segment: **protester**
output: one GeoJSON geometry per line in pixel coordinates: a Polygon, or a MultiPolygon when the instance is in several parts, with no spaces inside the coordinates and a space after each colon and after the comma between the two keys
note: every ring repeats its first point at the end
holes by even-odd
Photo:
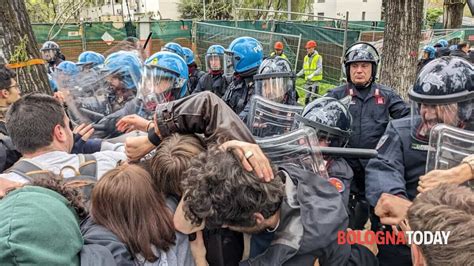
{"type": "Polygon", "coordinates": [[[95,185],[92,195],[91,208],[91,215],[94,222],[107,228],[117,236],[128,248],[137,264],[168,265],[194,265],[187,236],[174,232],[172,216],[173,211],[167,207],[162,193],[155,191],[151,176],[142,168],[136,165],[129,165],[125,164],[110,171],[95,185]]]}
{"type": "MultiPolygon", "coordinates": [[[[264,231],[275,232],[274,239],[265,252],[254,258],[240,263],[244,265],[258,264],[267,265],[312,265],[318,258],[320,265],[348,265],[352,263],[362,265],[377,265],[377,260],[368,248],[357,245],[339,245],[336,240],[338,231],[346,229],[348,218],[339,193],[328,181],[313,173],[288,165],[280,165],[280,171],[275,172],[275,178],[269,182],[265,182],[254,174],[245,170],[239,160],[229,151],[223,151],[216,147],[210,147],[207,152],[199,155],[185,174],[183,204],[184,216],[197,228],[204,226],[208,228],[228,228],[235,231],[253,234],[264,231]],[[296,194],[304,192],[306,196],[302,197],[296,194]]],[[[185,222],[176,224],[176,217],[175,224],[178,230],[190,230],[185,222]]]]}
{"type": "MultiPolygon", "coordinates": [[[[197,157],[200,153],[205,151],[205,145],[201,139],[194,135],[187,135],[173,134],[162,141],[151,161],[150,168],[155,185],[159,191],[165,192],[168,204],[173,204],[173,206],[177,206],[183,194],[182,188],[181,184],[184,178],[184,172],[190,167],[192,158],[197,157]]],[[[221,229],[207,230],[202,231],[202,236],[198,235],[192,243],[196,245],[195,241],[199,241],[200,236],[203,240],[206,251],[206,260],[211,265],[237,265],[242,258],[244,247],[243,234],[222,228],[221,229]]]]}
{"type": "Polygon", "coordinates": [[[73,133],[69,125],[69,119],[65,113],[63,107],[57,100],[50,96],[32,93],[24,96],[12,104],[7,114],[7,128],[13,143],[17,150],[23,154],[22,163],[16,167],[15,166],[6,173],[1,174],[0,177],[16,182],[25,183],[31,180],[30,172],[33,176],[35,171],[43,170],[51,171],[57,174],[62,173],[66,179],[76,176],[81,169],[81,164],[85,162],[89,162],[87,169],[93,177],[97,180],[106,172],[116,166],[118,161],[126,159],[124,152],[110,151],[103,151],[94,153],[89,156],[78,155],[70,153],[74,144],[74,140],[73,133]]]}
{"type": "Polygon", "coordinates": [[[474,193],[470,188],[453,185],[444,184],[418,196],[414,201],[412,206],[408,210],[408,218],[409,228],[414,231],[443,232],[449,233],[449,237],[447,243],[443,245],[437,244],[412,244],[411,249],[413,261],[413,265],[468,265],[472,263],[472,256],[474,253],[474,240],[472,237],[472,229],[474,225],[474,193]]]}

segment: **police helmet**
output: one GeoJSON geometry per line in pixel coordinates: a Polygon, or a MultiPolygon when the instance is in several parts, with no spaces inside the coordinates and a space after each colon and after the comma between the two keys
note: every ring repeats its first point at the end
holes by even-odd
{"type": "Polygon", "coordinates": [[[295,86],[295,73],[292,71],[290,63],[285,59],[276,55],[275,57],[266,58],[261,64],[255,76],[254,74],[255,86],[255,94],[279,103],[283,102],[288,92],[294,90],[295,86]]]}
{"type": "Polygon", "coordinates": [[[346,76],[348,82],[352,83],[350,75],[350,64],[358,62],[370,62],[372,65],[371,83],[375,82],[377,72],[377,68],[380,60],[380,57],[378,52],[374,46],[368,43],[362,42],[354,44],[350,47],[347,50],[344,57],[344,61],[346,76]]]}
{"type": "Polygon", "coordinates": [[[300,123],[300,127],[304,126],[312,128],[316,130],[320,141],[325,140],[329,145],[327,146],[338,147],[343,147],[347,145],[351,132],[352,117],[347,106],[336,99],[328,97],[321,97],[308,104],[303,111],[302,115],[296,115],[296,120],[300,123]]]}

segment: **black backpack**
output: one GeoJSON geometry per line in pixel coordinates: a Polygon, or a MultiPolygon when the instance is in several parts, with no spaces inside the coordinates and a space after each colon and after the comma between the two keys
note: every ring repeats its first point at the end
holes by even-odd
{"type": "Polygon", "coordinates": [[[21,154],[15,149],[11,140],[7,135],[3,134],[0,129],[0,172],[2,172],[9,168],[16,162],[21,158],[21,154]]]}
{"type": "MultiPolygon", "coordinates": [[[[93,187],[97,181],[97,162],[93,154],[79,154],[79,169],[75,169],[75,167],[69,166],[65,166],[60,170],[69,169],[73,170],[76,174],[74,177],[68,178],[65,179],[65,183],[70,185],[70,187],[77,188],[82,192],[85,199],[86,203],[88,203],[90,199],[93,187]]],[[[30,181],[30,182],[37,178],[41,175],[47,173],[51,173],[51,171],[42,169],[38,166],[32,162],[26,159],[22,159],[17,162],[10,168],[5,172],[10,172],[15,173],[30,181]]]]}

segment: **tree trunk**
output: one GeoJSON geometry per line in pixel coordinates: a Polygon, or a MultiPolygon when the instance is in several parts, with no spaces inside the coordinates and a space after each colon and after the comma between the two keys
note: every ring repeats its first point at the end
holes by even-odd
{"type": "Polygon", "coordinates": [[[423,18],[423,0],[385,0],[384,4],[386,27],[385,25],[383,44],[382,66],[380,74],[380,82],[390,87],[399,92],[402,97],[406,98],[407,92],[411,85],[414,83],[416,75],[417,57],[421,36],[421,30],[423,18]]]}
{"type": "MultiPolygon", "coordinates": [[[[27,60],[41,58],[31,25],[25,4],[23,0],[0,0],[0,63],[9,63],[10,59],[15,52],[15,47],[19,45],[22,38],[26,37],[27,42],[25,52],[28,58],[27,60]]],[[[39,92],[51,94],[51,91],[45,66],[41,64],[39,65],[32,65],[28,67],[16,68],[17,76],[17,80],[20,86],[22,93],[35,92],[39,92]]]]}
{"type": "Polygon", "coordinates": [[[444,19],[443,23],[445,29],[452,29],[461,28],[462,25],[463,13],[466,2],[466,0],[444,0],[444,19]]]}

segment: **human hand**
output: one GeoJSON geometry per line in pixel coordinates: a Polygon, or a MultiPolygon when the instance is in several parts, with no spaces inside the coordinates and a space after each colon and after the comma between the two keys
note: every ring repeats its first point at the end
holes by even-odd
{"type": "Polygon", "coordinates": [[[407,212],[412,203],[409,201],[400,197],[385,193],[383,193],[377,203],[375,210],[375,214],[379,217],[382,224],[392,225],[396,225],[406,218],[407,212]]]}
{"type": "Polygon", "coordinates": [[[135,114],[131,115],[128,115],[122,118],[116,123],[116,127],[118,131],[127,133],[133,131],[133,130],[146,131],[152,122],[153,121],[146,120],[146,119],[135,114]]]}
{"type": "Polygon", "coordinates": [[[148,140],[148,136],[138,136],[136,137],[128,137],[125,141],[125,151],[126,155],[130,161],[137,161],[153,150],[156,147],[148,140]]]}
{"type": "Polygon", "coordinates": [[[63,92],[57,91],[59,92],[55,92],[53,95],[54,98],[62,104],[66,103],[65,102],[65,96],[63,92]]]}
{"type": "Polygon", "coordinates": [[[79,135],[81,140],[86,141],[93,135],[94,131],[92,124],[88,124],[82,123],[84,124],[81,124],[75,128],[74,127],[73,133],[79,135]]]}
{"type": "Polygon", "coordinates": [[[422,176],[420,176],[417,188],[418,192],[422,193],[434,188],[442,184],[461,184],[471,179],[472,175],[472,171],[470,165],[466,164],[467,163],[463,163],[458,166],[445,170],[433,170],[422,176]]]}
{"type": "Polygon", "coordinates": [[[223,150],[228,150],[233,152],[235,156],[237,156],[241,162],[245,170],[249,171],[253,171],[257,176],[261,178],[267,182],[271,181],[274,177],[272,169],[269,161],[260,148],[257,144],[254,144],[236,140],[232,140],[226,142],[219,147],[223,150]]]}

